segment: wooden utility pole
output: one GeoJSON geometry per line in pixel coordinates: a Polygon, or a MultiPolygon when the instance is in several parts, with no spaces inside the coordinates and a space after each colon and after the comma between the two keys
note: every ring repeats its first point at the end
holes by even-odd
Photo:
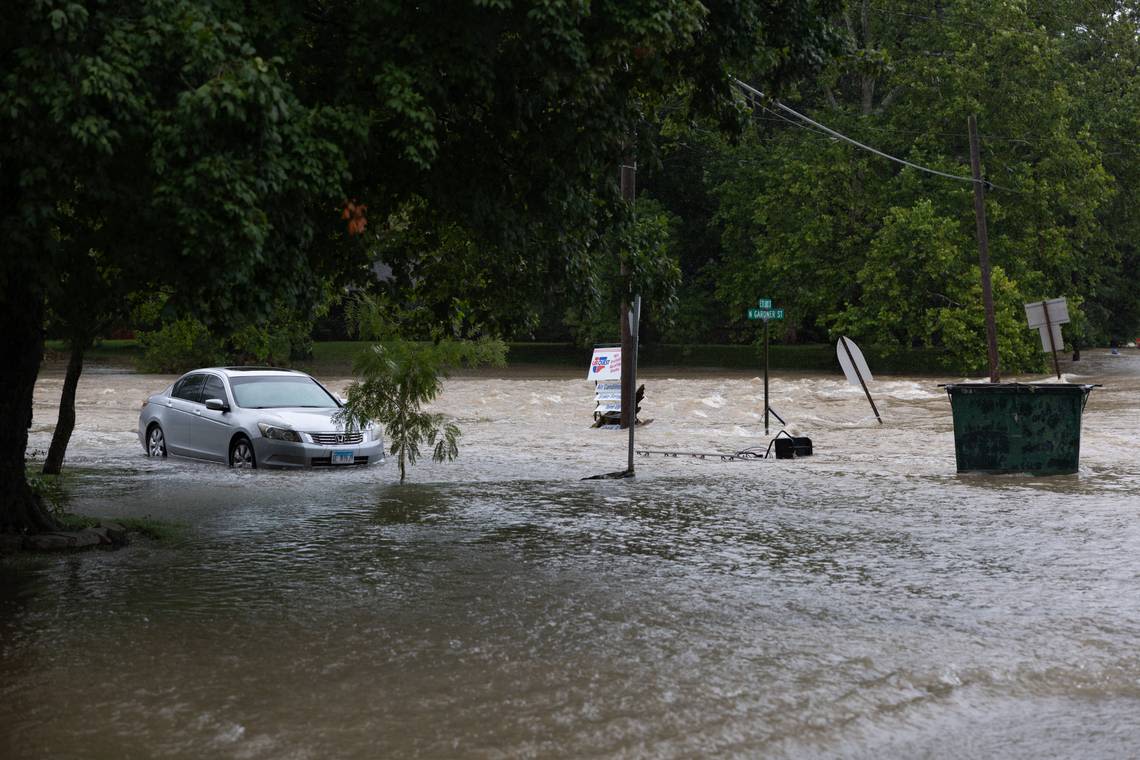
{"type": "MultiPolygon", "coordinates": [[[[620,426],[623,429],[636,423],[636,406],[634,382],[632,367],[635,360],[633,338],[629,316],[632,297],[629,264],[623,256],[620,269],[622,285],[625,289],[623,293],[620,308],[621,338],[621,403],[620,426]]],[[[632,156],[628,156],[622,164],[620,176],[622,199],[632,207],[635,198],[636,163],[632,156]]]]}
{"type": "Polygon", "coordinates": [[[982,177],[976,119],[975,115],[970,115],[968,119],[971,164],[974,190],[974,198],[981,276],[983,301],[985,314],[990,382],[995,383],[1000,382],[999,360],[997,348],[996,327],[988,247],[988,237],[984,201],[984,183],[982,177]]]}

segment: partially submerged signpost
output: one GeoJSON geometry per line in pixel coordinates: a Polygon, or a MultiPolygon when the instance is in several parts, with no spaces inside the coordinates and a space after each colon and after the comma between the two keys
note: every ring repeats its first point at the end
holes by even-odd
{"type": "Polygon", "coordinates": [[[1024,304],[1029,328],[1039,328],[1043,350],[1052,354],[1054,368],[1057,378],[1062,379],[1057,356],[1058,348],[1063,347],[1061,325],[1070,321],[1065,297],[1037,302],[1024,304]]]}
{"type": "Polygon", "coordinates": [[[849,383],[861,386],[879,423],[883,425],[883,421],[872,398],[867,385],[873,378],[862,352],[856,344],[841,335],[837,345],[837,356],[841,367],[849,383]]]}
{"type": "Polygon", "coordinates": [[[627,383],[635,387],[636,377],[641,297],[636,295],[627,315],[627,326],[632,337],[632,352],[627,351],[628,347],[595,347],[586,378],[595,382],[595,416],[601,415],[605,417],[615,412],[620,413],[622,421],[628,419],[628,455],[626,470],[586,479],[617,478],[633,477],[635,473],[634,459],[637,400],[636,392],[631,402],[627,404],[624,391],[627,383]],[[631,354],[631,362],[623,362],[623,355],[631,354]],[[629,366],[629,372],[624,371],[625,366],[629,366]]]}
{"type": "Polygon", "coordinates": [[[764,320],[764,350],[763,354],[764,374],[764,405],[765,435],[769,435],[769,416],[770,412],[769,399],[769,320],[784,320],[784,308],[772,308],[772,299],[762,298],[758,300],[758,308],[749,308],[746,316],[750,320],[764,320]]]}

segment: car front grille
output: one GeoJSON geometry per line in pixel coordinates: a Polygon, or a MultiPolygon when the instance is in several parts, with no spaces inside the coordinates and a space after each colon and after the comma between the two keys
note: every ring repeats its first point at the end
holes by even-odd
{"type": "Polygon", "coordinates": [[[359,431],[354,432],[334,433],[312,433],[310,434],[314,442],[318,444],[327,446],[360,444],[363,440],[363,433],[359,431]]]}
{"type": "MultiPolygon", "coordinates": [[[[331,461],[331,457],[315,457],[310,459],[311,466],[316,467],[329,467],[348,466],[346,465],[333,465],[331,461]]],[[[355,456],[352,464],[358,466],[367,465],[370,459],[366,456],[355,456]]]]}

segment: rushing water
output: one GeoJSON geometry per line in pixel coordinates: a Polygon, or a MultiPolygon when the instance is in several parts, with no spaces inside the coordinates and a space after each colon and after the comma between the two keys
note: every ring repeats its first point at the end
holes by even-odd
{"type": "MultiPolygon", "coordinates": [[[[151,515],[188,526],[171,544],[138,540],[125,551],[10,559],[0,566],[0,754],[4,757],[188,757],[289,758],[360,757],[1131,757],[1140,752],[1140,526],[1140,484],[1134,452],[1140,437],[1140,356],[1102,354],[1068,368],[1067,381],[1101,382],[1085,410],[1081,471],[1066,477],[956,475],[949,404],[934,379],[881,378],[871,386],[886,424],[877,425],[860,392],[836,375],[776,375],[771,405],[817,447],[811,459],[739,461],[639,457],[636,480],[583,482],[580,477],[624,468],[626,432],[589,429],[593,392],[582,373],[452,379],[436,408],[457,417],[464,432],[459,461],[420,465],[398,486],[394,467],[312,472],[231,471],[219,465],[146,459],[134,433],[140,399],[170,380],[107,369],[88,372],[80,386],[79,423],[68,458],[76,511],[114,517],[151,515]]],[[[727,453],[763,443],[762,381],[748,374],[649,372],[638,448],[727,453]]],[[[46,449],[62,376],[49,368],[38,386],[31,449],[46,449]]]]}

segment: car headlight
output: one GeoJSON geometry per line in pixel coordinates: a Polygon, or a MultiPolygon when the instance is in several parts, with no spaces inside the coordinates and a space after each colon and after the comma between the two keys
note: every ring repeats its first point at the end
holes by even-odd
{"type": "Polygon", "coordinates": [[[258,427],[263,437],[270,439],[293,442],[301,442],[302,440],[298,432],[288,429],[272,426],[267,423],[261,422],[258,427]]]}

